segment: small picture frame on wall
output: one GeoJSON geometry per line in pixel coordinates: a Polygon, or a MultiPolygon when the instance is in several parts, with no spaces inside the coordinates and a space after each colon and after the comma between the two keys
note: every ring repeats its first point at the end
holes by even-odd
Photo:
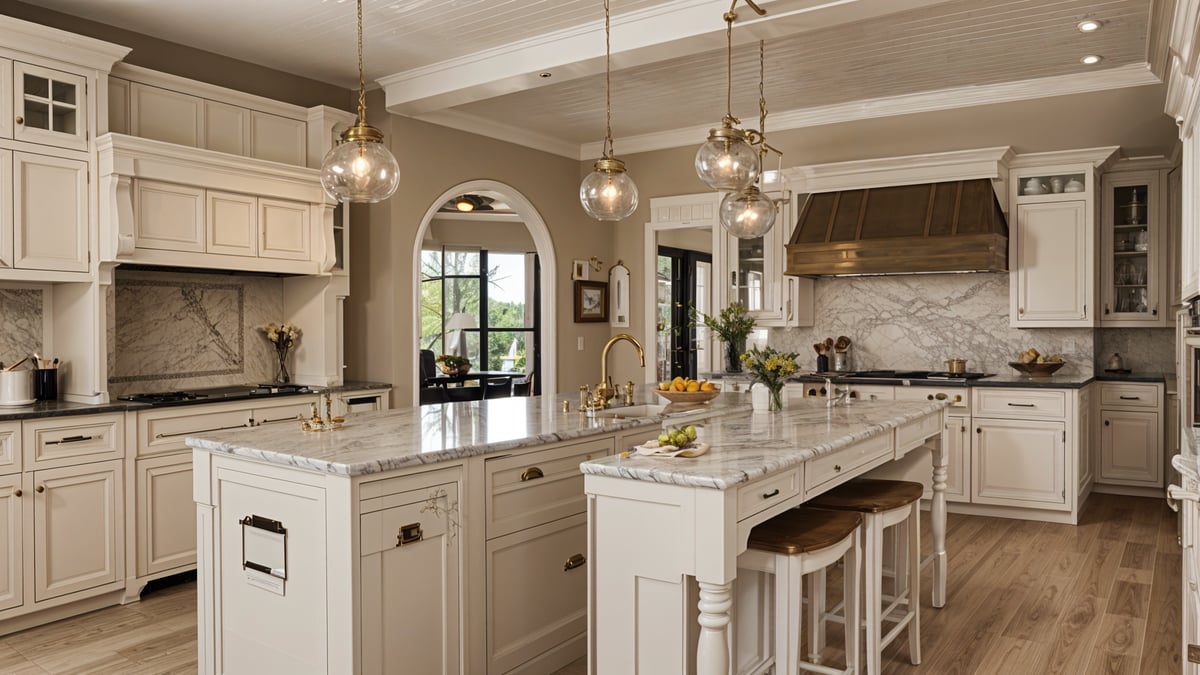
{"type": "Polygon", "coordinates": [[[607,322],[609,302],[608,297],[608,283],[599,281],[578,280],[574,281],[574,319],[575,323],[592,322],[607,322]]]}
{"type": "Polygon", "coordinates": [[[588,280],[589,276],[589,268],[588,261],[581,259],[575,259],[572,264],[572,280],[588,280]]]}

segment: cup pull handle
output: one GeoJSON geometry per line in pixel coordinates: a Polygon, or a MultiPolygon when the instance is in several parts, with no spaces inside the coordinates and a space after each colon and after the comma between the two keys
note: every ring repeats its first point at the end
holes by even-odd
{"type": "Polygon", "coordinates": [[[544,477],[544,473],[540,468],[535,466],[536,467],[530,467],[524,470],[521,475],[521,481],[524,482],[537,479],[544,477]]]}
{"type": "Polygon", "coordinates": [[[399,528],[396,545],[397,547],[421,541],[423,538],[423,533],[420,522],[404,525],[399,528]]]}
{"type": "Polygon", "coordinates": [[[584,565],[587,561],[586,556],[580,553],[576,553],[568,558],[565,562],[563,567],[563,571],[569,571],[584,565]]]}

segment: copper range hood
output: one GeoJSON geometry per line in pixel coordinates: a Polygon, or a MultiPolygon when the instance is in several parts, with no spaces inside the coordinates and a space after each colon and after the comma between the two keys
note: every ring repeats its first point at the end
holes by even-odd
{"type": "Polygon", "coordinates": [[[792,238],[786,247],[786,274],[806,276],[831,275],[867,275],[980,271],[1007,272],[1008,227],[990,179],[977,179],[812,193],[803,206],[792,238]]]}

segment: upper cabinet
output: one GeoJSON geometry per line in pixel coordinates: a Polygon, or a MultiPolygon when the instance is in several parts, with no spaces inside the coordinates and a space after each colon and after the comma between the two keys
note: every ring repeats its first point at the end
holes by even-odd
{"type": "Polygon", "coordinates": [[[741,239],[725,233],[724,229],[717,225],[723,236],[721,261],[714,261],[717,272],[724,272],[726,281],[724,302],[718,303],[722,307],[733,302],[743,304],[761,327],[793,327],[813,325],[813,279],[784,275],[786,247],[795,226],[796,203],[803,197],[789,194],[786,200],[778,206],[777,218],[772,228],[764,236],[751,239],[741,239]]]}
{"type": "Polygon", "coordinates": [[[1102,306],[1101,325],[1107,327],[1166,327],[1172,296],[1167,287],[1168,269],[1167,243],[1168,233],[1166,192],[1163,171],[1157,170],[1115,171],[1105,175],[1102,182],[1101,254],[1102,306]]]}
{"type": "Polygon", "coordinates": [[[1096,259],[1097,245],[1096,235],[1097,188],[1099,172],[1115,155],[1117,147],[1066,152],[1028,154],[1015,157],[1010,165],[1009,204],[1010,325],[1019,328],[1048,327],[1092,327],[1097,321],[1096,259]]]}
{"type": "Polygon", "coordinates": [[[17,61],[12,65],[13,99],[13,138],[16,140],[86,151],[88,142],[87,83],[84,76],[17,61]]]}

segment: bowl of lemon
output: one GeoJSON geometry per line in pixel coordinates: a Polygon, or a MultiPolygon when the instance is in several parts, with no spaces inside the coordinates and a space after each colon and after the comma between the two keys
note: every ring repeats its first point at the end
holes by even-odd
{"type": "Polygon", "coordinates": [[[720,389],[712,383],[706,380],[697,380],[681,377],[677,377],[668,382],[660,382],[656,393],[663,398],[674,403],[699,403],[706,402],[715,398],[720,394],[720,389]]]}

